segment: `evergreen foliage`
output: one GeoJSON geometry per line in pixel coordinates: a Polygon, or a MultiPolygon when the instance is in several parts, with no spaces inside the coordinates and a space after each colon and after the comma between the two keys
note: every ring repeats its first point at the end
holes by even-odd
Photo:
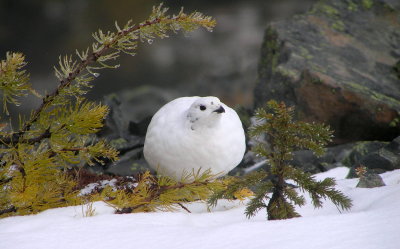
{"type": "Polygon", "coordinates": [[[219,199],[237,199],[237,193],[243,193],[242,189],[250,189],[254,190],[247,196],[252,196],[246,207],[245,213],[248,218],[252,217],[261,209],[266,209],[269,220],[293,218],[301,216],[295,211],[295,205],[300,206],[305,205],[305,198],[296,191],[295,186],[287,183],[286,180],[293,180],[297,185],[299,190],[310,194],[313,205],[317,208],[322,207],[322,199],[330,199],[334,204],[342,209],[349,209],[352,205],[351,200],[335,189],[335,182],[333,178],[327,178],[321,181],[317,181],[309,174],[290,165],[295,150],[304,149],[312,150],[317,155],[322,155],[326,144],[331,141],[332,133],[325,125],[297,121],[292,120],[294,109],[286,106],[283,102],[279,104],[275,101],[269,101],[265,109],[260,108],[255,112],[256,124],[250,127],[249,134],[251,138],[258,138],[264,136],[253,149],[258,155],[268,159],[270,166],[270,172],[260,171],[250,173],[240,178],[236,177],[230,177],[226,178],[222,189],[214,193],[207,202],[212,206],[216,205],[219,199]]]}
{"type": "Polygon", "coordinates": [[[258,186],[254,196],[248,204],[246,211],[248,217],[254,216],[259,209],[266,208],[269,220],[293,218],[301,216],[295,211],[295,205],[300,206],[304,205],[305,201],[304,197],[297,192],[291,185],[287,184],[286,180],[293,180],[302,192],[307,192],[311,195],[312,204],[317,208],[322,207],[322,199],[330,199],[334,204],[342,209],[349,209],[352,205],[350,199],[334,188],[336,181],[332,178],[327,178],[321,181],[317,181],[310,174],[306,173],[301,170],[290,165],[295,150],[302,149],[312,150],[318,157],[324,153],[324,146],[331,140],[332,134],[328,127],[321,124],[301,122],[292,120],[294,109],[276,101],[268,101],[266,109],[258,109],[255,114],[258,123],[250,128],[249,135],[254,138],[266,135],[266,142],[260,142],[254,147],[254,151],[260,156],[267,158],[271,167],[269,176],[264,179],[258,186]],[[272,192],[271,196],[268,194],[272,192]]]}
{"type": "MultiPolygon", "coordinates": [[[[78,195],[76,179],[67,173],[67,169],[77,169],[86,164],[101,163],[103,159],[118,160],[118,152],[104,141],[96,138],[94,134],[99,131],[108,112],[108,107],[86,100],[84,95],[92,85],[92,81],[99,76],[98,70],[106,68],[116,68],[120,65],[112,63],[123,53],[134,55],[139,41],[151,43],[154,38],[166,38],[171,30],[174,34],[178,31],[189,32],[201,27],[211,30],[215,25],[215,20],[198,12],[186,14],[182,10],[175,16],[166,15],[167,9],[161,6],[155,7],[147,20],[136,25],[130,21],[121,28],[116,22],[116,31],[103,32],[101,29],[93,34],[95,42],[85,50],[76,52],[76,56],[60,56],[58,65],[55,69],[55,74],[59,81],[58,87],[53,91],[42,96],[33,90],[29,82],[29,76],[23,68],[26,64],[23,54],[17,53],[6,53],[6,59],[0,62],[0,91],[2,95],[4,112],[8,114],[7,104],[19,105],[19,98],[31,93],[42,99],[41,105],[27,118],[22,118],[18,129],[14,130],[10,125],[0,124],[0,217],[35,213],[50,208],[83,203],[87,200],[78,195]]],[[[159,196],[157,203],[169,207],[170,203],[180,196],[188,200],[195,198],[206,198],[200,182],[208,182],[207,175],[197,176],[197,181],[190,184],[186,183],[187,187],[183,188],[178,184],[164,178],[155,179],[146,172],[134,193],[128,193],[124,197],[122,192],[114,193],[109,202],[115,205],[130,208],[140,205],[145,209],[152,210],[156,205],[152,202],[147,203],[148,197],[141,199],[141,195],[159,196]],[[126,200],[127,197],[140,200],[140,204],[135,204],[135,200],[126,200]],[[166,193],[174,193],[177,197],[169,197],[166,193]],[[153,185],[160,187],[154,192],[153,185]],[[155,181],[150,187],[147,183],[155,181]],[[186,189],[187,193],[182,193],[182,189],[186,189]]],[[[111,196],[113,191],[107,191],[111,196]]]]}
{"type": "Polygon", "coordinates": [[[223,188],[223,181],[214,180],[216,176],[212,174],[209,169],[200,174],[200,171],[187,174],[178,182],[167,177],[161,176],[154,176],[148,171],[139,176],[139,179],[134,188],[130,187],[119,189],[114,189],[109,187],[102,191],[101,195],[104,200],[116,209],[116,213],[146,212],[155,211],[157,210],[171,211],[181,207],[190,212],[189,210],[184,207],[182,203],[189,203],[195,201],[206,201],[212,193],[218,191],[223,188]]]}
{"type": "Polygon", "coordinates": [[[264,171],[259,171],[257,172],[252,172],[248,174],[241,177],[228,176],[222,179],[223,184],[221,189],[213,192],[207,201],[210,206],[216,206],[219,199],[223,199],[234,200],[234,199],[245,200],[243,199],[254,195],[253,191],[250,190],[250,187],[259,185],[267,176],[267,173],[264,171]]]}
{"type": "Polygon", "coordinates": [[[31,87],[28,82],[29,76],[23,68],[26,64],[24,56],[20,53],[6,53],[6,60],[0,61],[0,90],[2,95],[3,103],[3,111],[8,114],[7,104],[12,103],[18,105],[20,104],[17,98],[26,95],[27,91],[31,89],[31,87]]]}

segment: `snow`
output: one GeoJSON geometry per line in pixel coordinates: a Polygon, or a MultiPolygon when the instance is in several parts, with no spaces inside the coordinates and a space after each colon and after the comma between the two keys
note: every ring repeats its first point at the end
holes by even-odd
{"type": "Polygon", "coordinates": [[[97,188],[105,188],[106,186],[110,186],[114,188],[117,181],[116,179],[111,179],[113,180],[103,180],[98,183],[91,183],[86,186],[86,187],[81,190],[80,191],[79,195],[83,196],[91,193],[97,188]]]}
{"type": "Polygon", "coordinates": [[[78,206],[48,210],[36,215],[13,217],[0,219],[0,249],[7,249],[82,249],[91,248],[102,249],[119,248],[172,248],[176,249],[185,248],[221,248],[238,249],[244,248],[305,249],[400,249],[400,170],[385,173],[381,175],[387,186],[370,189],[355,188],[358,179],[344,179],[348,172],[348,168],[341,167],[316,175],[316,178],[336,177],[338,188],[353,200],[354,207],[349,211],[340,211],[328,201],[319,209],[314,209],[308,199],[308,204],[296,210],[304,217],[286,220],[266,221],[264,209],[255,217],[247,219],[243,213],[245,208],[244,203],[221,201],[215,209],[208,213],[205,204],[195,203],[187,206],[193,213],[188,213],[184,211],[128,214],[118,215],[113,213],[113,209],[102,202],[94,203],[96,214],[91,217],[83,217],[84,207],[78,206]]]}

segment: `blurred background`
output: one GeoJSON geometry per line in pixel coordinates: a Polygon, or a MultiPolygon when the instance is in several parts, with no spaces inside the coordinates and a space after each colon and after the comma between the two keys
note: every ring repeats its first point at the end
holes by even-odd
{"type": "MultiPolygon", "coordinates": [[[[94,100],[102,100],[105,94],[117,93],[125,103],[123,107],[128,114],[130,120],[139,120],[150,113],[154,113],[162,104],[176,97],[188,95],[214,95],[219,97],[230,106],[253,107],[253,92],[257,76],[257,67],[264,30],[270,21],[284,19],[308,9],[314,0],[274,0],[230,1],[224,0],[202,1],[168,1],[164,2],[164,6],[170,7],[170,14],[176,13],[183,5],[186,12],[199,11],[216,19],[217,25],[213,33],[201,30],[186,35],[178,34],[163,40],[156,40],[151,44],[140,44],[135,57],[123,55],[118,63],[122,66],[116,70],[102,70],[100,76],[94,82],[94,87],[87,97],[94,100]]],[[[131,18],[135,24],[145,20],[154,5],[158,5],[160,1],[146,0],[117,0],[113,1],[99,0],[0,0],[0,54],[3,59],[7,51],[18,51],[24,53],[28,62],[27,69],[30,73],[32,86],[41,92],[51,92],[58,84],[54,74],[53,66],[57,64],[59,55],[74,54],[75,49],[82,50],[88,47],[93,41],[91,34],[100,28],[104,31],[113,30],[115,20],[122,26],[131,18]]],[[[24,100],[29,103],[11,111],[15,112],[29,112],[34,106],[39,104],[39,99],[24,100]]]]}

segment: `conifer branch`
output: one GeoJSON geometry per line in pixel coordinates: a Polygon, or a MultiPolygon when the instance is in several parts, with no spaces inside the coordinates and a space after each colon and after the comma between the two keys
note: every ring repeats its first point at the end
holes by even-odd
{"type": "Polygon", "coordinates": [[[31,90],[31,87],[28,81],[29,80],[29,76],[23,68],[26,66],[25,58],[23,54],[19,53],[12,53],[6,52],[6,59],[0,61],[0,91],[2,95],[3,105],[3,111],[8,115],[8,111],[7,104],[12,103],[16,105],[20,104],[17,98],[22,96],[26,96],[27,92],[31,90]]]}
{"type": "Polygon", "coordinates": [[[18,143],[20,143],[33,144],[38,143],[47,138],[49,138],[51,137],[51,133],[49,129],[46,129],[43,133],[36,137],[32,138],[24,139],[20,139],[20,137],[15,134],[12,135],[4,138],[3,140],[0,140],[1,143],[9,145],[14,145],[18,143]]]}
{"type": "MultiPolygon", "coordinates": [[[[90,84],[99,74],[95,71],[106,68],[116,68],[120,65],[113,65],[110,61],[115,60],[123,53],[133,55],[139,42],[152,42],[154,38],[167,38],[169,30],[175,33],[178,31],[189,32],[201,27],[211,30],[215,25],[215,20],[198,12],[186,14],[182,10],[175,16],[166,15],[167,9],[160,5],[155,7],[147,20],[139,24],[133,24],[129,21],[122,29],[116,24],[116,32],[98,30],[93,35],[95,41],[90,48],[80,52],[76,51],[77,60],[72,56],[59,57],[59,64],[55,69],[55,74],[59,81],[56,89],[43,97],[40,106],[34,110],[25,122],[20,122],[18,132],[2,131],[5,125],[0,123],[0,156],[2,162],[0,166],[0,209],[5,211],[0,213],[1,217],[36,213],[49,208],[80,204],[86,202],[78,194],[76,190],[77,183],[68,174],[65,169],[72,166],[76,168],[97,163],[104,164],[103,160],[118,160],[118,152],[104,141],[96,139],[95,134],[102,128],[109,107],[84,100],[83,96],[91,86],[90,84]],[[8,213],[15,210],[15,214],[8,213]]],[[[119,210],[138,211],[160,209],[171,209],[195,198],[205,200],[211,191],[216,189],[219,185],[211,180],[212,176],[209,171],[202,174],[198,172],[192,175],[196,181],[178,183],[166,178],[158,178],[145,173],[138,186],[132,192],[120,191],[114,194],[112,190],[107,190],[110,194],[109,201],[115,203],[119,210]]],[[[0,91],[3,96],[3,105],[7,113],[6,103],[19,104],[18,97],[25,96],[29,91],[34,95],[39,96],[28,84],[28,75],[23,69],[26,63],[22,54],[7,54],[6,60],[0,62],[0,91]]]]}
{"type": "Polygon", "coordinates": [[[175,210],[177,205],[189,212],[182,204],[199,200],[206,201],[212,192],[222,189],[223,183],[219,181],[213,180],[215,176],[209,170],[199,173],[199,172],[188,174],[183,178],[188,179],[193,179],[190,181],[177,182],[167,177],[163,176],[158,178],[153,176],[148,172],[143,173],[139,178],[137,185],[134,189],[112,190],[104,190],[103,193],[105,201],[115,208],[117,214],[145,211],[153,211],[158,209],[165,210],[175,210]]]}
{"type": "MultiPolygon", "coordinates": [[[[167,191],[172,190],[177,190],[185,188],[198,187],[207,187],[208,183],[210,183],[209,181],[201,182],[197,182],[195,181],[191,183],[183,183],[181,182],[174,185],[164,186],[160,187],[154,186],[151,187],[157,189],[149,192],[151,193],[145,198],[141,200],[142,203],[129,207],[125,207],[121,209],[117,209],[116,213],[119,214],[136,212],[134,211],[137,210],[148,205],[152,202],[157,202],[159,197],[167,192],[167,191]]],[[[180,202],[188,202],[188,200],[181,199],[177,199],[172,203],[166,205],[178,205],[182,207],[183,207],[182,203],[180,202]]],[[[160,203],[160,206],[164,205],[160,203]]]]}
{"type": "Polygon", "coordinates": [[[120,51],[133,55],[133,51],[136,47],[136,40],[140,40],[147,39],[148,42],[156,35],[161,38],[167,37],[166,33],[169,29],[175,32],[182,29],[187,32],[192,31],[201,26],[211,31],[216,23],[213,19],[198,12],[194,12],[188,15],[184,13],[182,9],[178,14],[171,17],[165,14],[169,8],[164,8],[161,3],[158,7],[153,7],[153,11],[149,19],[142,23],[132,26],[130,20],[123,30],[116,23],[117,32],[113,33],[109,32],[105,34],[100,30],[92,36],[98,41],[92,45],[92,54],[87,51],[82,53],[76,52],[81,62],[72,61],[71,57],[60,58],[60,69],[56,69],[56,74],[60,81],[58,87],[52,92],[43,97],[41,105],[33,112],[29,120],[25,122],[21,129],[9,137],[4,137],[0,139],[5,141],[12,140],[17,140],[31,129],[32,125],[38,120],[43,111],[53,103],[63,90],[70,87],[73,81],[84,82],[85,84],[92,79],[84,76],[80,78],[78,77],[86,70],[92,75],[96,76],[98,74],[91,71],[98,68],[89,66],[97,62],[101,64],[100,69],[109,67],[114,68],[118,66],[107,66],[104,61],[117,58],[120,51]],[[113,49],[117,51],[109,53],[113,49]]]}
{"type": "Polygon", "coordinates": [[[29,121],[25,123],[20,131],[14,134],[13,133],[14,138],[18,138],[28,131],[29,131],[32,125],[37,121],[44,109],[50,105],[60,93],[63,89],[69,87],[73,81],[77,78],[80,73],[86,69],[89,65],[94,63],[111,48],[111,46],[118,42],[119,38],[126,36],[126,35],[139,29],[160,22],[160,19],[155,19],[155,20],[141,24],[133,26],[126,30],[119,31],[117,35],[109,44],[105,44],[101,50],[92,53],[87,55],[76,67],[73,71],[69,73],[67,77],[61,79],[58,87],[51,93],[43,97],[41,105],[34,111],[29,121]]]}
{"type": "Polygon", "coordinates": [[[267,178],[268,174],[264,171],[255,171],[257,172],[252,172],[244,176],[240,177],[225,177],[222,181],[224,187],[218,191],[214,191],[212,195],[208,198],[207,202],[209,206],[214,207],[217,205],[218,200],[223,199],[233,200],[236,199],[243,199],[254,195],[254,193],[248,189],[252,186],[256,186],[263,182],[267,178]]]}

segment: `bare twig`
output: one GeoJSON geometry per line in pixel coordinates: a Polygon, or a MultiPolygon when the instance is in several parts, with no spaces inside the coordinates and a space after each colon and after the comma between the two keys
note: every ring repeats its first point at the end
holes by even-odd
{"type": "Polygon", "coordinates": [[[191,213],[191,211],[182,204],[181,203],[177,203],[180,207],[189,213],[191,213]]]}

